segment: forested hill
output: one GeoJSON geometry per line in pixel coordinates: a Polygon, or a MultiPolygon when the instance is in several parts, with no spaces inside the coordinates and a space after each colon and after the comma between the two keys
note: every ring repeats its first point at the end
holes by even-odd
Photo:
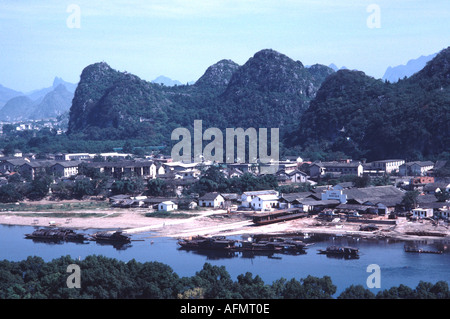
{"type": "Polygon", "coordinates": [[[299,120],[297,129],[287,136],[285,142],[290,147],[295,147],[299,151],[339,151],[354,158],[366,158],[371,160],[397,157],[412,160],[435,157],[450,150],[450,47],[443,50],[420,71],[411,77],[392,83],[377,80],[358,71],[341,70],[325,79],[315,98],[299,120]]]}
{"type": "Polygon", "coordinates": [[[195,119],[203,120],[203,127],[217,127],[222,129],[229,127],[280,128],[281,134],[291,131],[326,77],[335,71],[321,64],[307,68],[301,63],[273,50],[267,49],[258,52],[242,66],[230,60],[222,60],[208,68],[203,76],[193,85],[183,85],[170,87],[148,82],[128,73],[116,71],[104,62],[89,65],[83,71],[71,106],[68,134],[83,133],[87,139],[112,139],[143,138],[154,144],[169,144],[171,131],[178,127],[191,128],[195,119]]]}

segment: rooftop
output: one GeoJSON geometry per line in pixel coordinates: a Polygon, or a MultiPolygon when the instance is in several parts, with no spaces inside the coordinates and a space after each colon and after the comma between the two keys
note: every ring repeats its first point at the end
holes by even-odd
{"type": "Polygon", "coordinates": [[[217,192],[210,192],[212,193],[207,193],[198,199],[202,200],[211,201],[209,200],[214,200],[219,196],[221,196],[221,194],[217,192]]]}

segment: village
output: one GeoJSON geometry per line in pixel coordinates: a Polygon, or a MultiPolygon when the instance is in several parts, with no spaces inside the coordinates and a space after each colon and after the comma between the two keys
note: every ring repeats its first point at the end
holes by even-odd
{"type": "MultiPolygon", "coordinates": [[[[80,181],[89,181],[93,178],[81,173],[89,171],[107,176],[107,182],[101,192],[92,196],[83,196],[79,201],[97,200],[107,203],[107,207],[92,213],[104,213],[98,217],[83,218],[61,217],[53,217],[48,214],[41,218],[38,211],[33,217],[3,209],[0,219],[0,223],[7,224],[47,226],[57,224],[75,228],[90,228],[121,229],[130,234],[145,231],[156,231],[166,236],[185,237],[196,235],[232,235],[246,233],[290,234],[298,232],[390,237],[409,239],[429,237],[440,238],[449,236],[448,223],[450,212],[448,198],[438,194],[447,194],[450,190],[449,178],[435,176],[435,172],[446,162],[408,162],[398,159],[376,161],[369,163],[347,159],[330,162],[309,162],[297,157],[287,157],[280,161],[267,164],[236,163],[224,165],[213,163],[191,163],[175,162],[169,157],[160,155],[137,158],[130,154],[116,152],[95,154],[83,153],[50,154],[40,159],[16,150],[13,156],[0,158],[0,187],[7,185],[12,180],[32,181],[45,172],[53,177],[47,196],[40,202],[53,203],[65,202],[60,198],[54,198],[60,184],[73,185],[80,181]],[[264,189],[233,193],[227,192],[185,193],[186,189],[201,179],[210,167],[215,167],[225,179],[239,178],[247,174],[260,178],[261,165],[276,165],[277,171],[274,175],[278,189],[264,189]],[[152,194],[145,187],[119,193],[110,191],[115,182],[138,178],[143,184],[158,180],[171,187],[171,193],[152,194]],[[363,186],[341,178],[351,176],[370,181],[363,186]],[[369,182],[375,179],[384,179],[383,185],[374,185],[369,182]],[[405,195],[413,192],[417,195],[408,203],[405,195]],[[171,215],[184,214],[185,218],[171,218],[171,215]],[[150,212],[160,212],[153,218],[147,217],[150,212]]],[[[23,200],[30,204],[34,202],[23,200]]]]}

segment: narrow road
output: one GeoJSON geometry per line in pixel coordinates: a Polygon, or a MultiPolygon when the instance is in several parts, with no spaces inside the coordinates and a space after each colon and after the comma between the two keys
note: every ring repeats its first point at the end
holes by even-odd
{"type": "Polygon", "coordinates": [[[159,224],[152,225],[134,228],[123,230],[123,233],[130,234],[138,233],[160,229],[168,226],[179,225],[185,223],[192,223],[192,221],[198,219],[212,215],[219,213],[215,211],[208,211],[210,212],[203,213],[200,215],[185,219],[181,219],[167,220],[167,219],[163,222],[159,224]]]}

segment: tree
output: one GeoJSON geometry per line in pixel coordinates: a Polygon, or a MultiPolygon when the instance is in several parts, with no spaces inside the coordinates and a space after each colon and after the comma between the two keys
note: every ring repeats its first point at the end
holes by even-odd
{"type": "Polygon", "coordinates": [[[450,198],[450,192],[446,191],[447,190],[443,190],[439,192],[436,192],[435,195],[436,199],[437,197],[438,202],[445,202],[449,200],[450,198]]]}
{"type": "Polygon", "coordinates": [[[0,202],[4,203],[17,202],[23,200],[23,196],[18,190],[16,186],[12,184],[7,184],[0,187],[0,202]]]}
{"type": "Polygon", "coordinates": [[[111,191],[114,195],[121,194],[133,194],[133,195],[142,193],[144,189],[144,185],[142,180],[139,178],[134,178],[128,179],[129,178],[120,180],[114,182],[111,187],[111,191]]]}
{"type": "Polygon", "coordinates": [[[127,140],[124,145],[122,149],[123,152],[125,153],[129,153],[129,154],[133,153],[133,148],[134,148],[132,144],[129,140],[127,140]]]}
{"type": "Polygon", "coordinates": [[[147,194],[151,196],[164,196],[166,192],[166,186],[167,186],[165,181],[158,178],[154,179],[150,179],[147,184],[147,194]]]}
{"type": "Polygon", "coordinates": [[[375,186],[383,186],[390,185],[390,178],[389,174],[385,174],[381,177],[378,177],[374,179],[373,184],[375,186]]]}
{"type": "Polygon", "coordinates": [[[416,207],[417,205],[417,199],[419,195],[419,192],[416,190],[412,191],[407,191],[404,195],[402,199],[401,203],[405,208],[405,210],[411,210],[411,209],[416,207]]]}
{"type": "Polygon", "coordinates": [[[228,299],[234,297],[233,290],[233,282],[229,274],[226,270],[224,266],[214,266],[208,263],[205,263],[202,270],[196,273],[195,277],[192,278],[191,286],[196,287],[201,287],[205,289],[204,297],[208,299],[228,299]]]}
{"type": "Polygon", "coordinates": [[[53,180],[50,176],[45,174],[46,173],[42,173],[38,175],[34,179],[30,184],[29,190],[26,195],[29,199],[34,200],[39,200],[43,198],[48,195],[50,186],[53,180]]]}
{"type": "Polygon", "coordinates": [[[370,176],[366,175],[362,175],[364,176],[359,176],[354,179],[355,187],[360,188],[364,188],[369,186],[370,184],[370,176]]]}
{"type": "Polygon", "coordinates": [[[407,299],[414,298],[414,290],[404,285],[401,285],[397,287],[391,287],[390,289],[381,291],[376,295],[377,300],[378,299],[407,299]]]}
{"type": "Polygon", "coordinates": [[[336,292],[337,286],[333,285],[330,276],[324,276],[320,278],[309,275],[307,278],[301,280],[304,291],[304,295],[303,298],[310,299],[331,299],[333,294],[336,292]]]}
{"type": "Polygon", "coordinates": [[[244,275],[240,275],[236,278],[239,280],[235,284],[235,289],[234,287],[235,292],[239,294],[241,298],[246,299],[270,299],[274,298],[274,293],[270,286],[266,285],[263,281],[258,275],[254,277],[252,275],[249,271],[244,275]]]}
{"type": "Polygon", "coordinates": [[[375,298],[375,294],[370,291],[371,290],[365,288],[361,285],[351,285],[351,286],[345,289],[338,297],[338,299],[373,299],[375,298]]]}
{"type": "Polygon", "coordinates": [[[94,188],[93,184],[90,180],[84,179],[82,180],[77,180],[74,185],[73,190],[73,195],[77,198],[81,199],[84,196],[89,195],[93,195],[94,193],[94,188]]]}
{"type": "Polygon", "coordinates": [[[13,155],[15,151],[15,147],[14,144],[10,143],[9,143],[4,147],[3,152],[5,156],[9,156],[13,155]]]}

